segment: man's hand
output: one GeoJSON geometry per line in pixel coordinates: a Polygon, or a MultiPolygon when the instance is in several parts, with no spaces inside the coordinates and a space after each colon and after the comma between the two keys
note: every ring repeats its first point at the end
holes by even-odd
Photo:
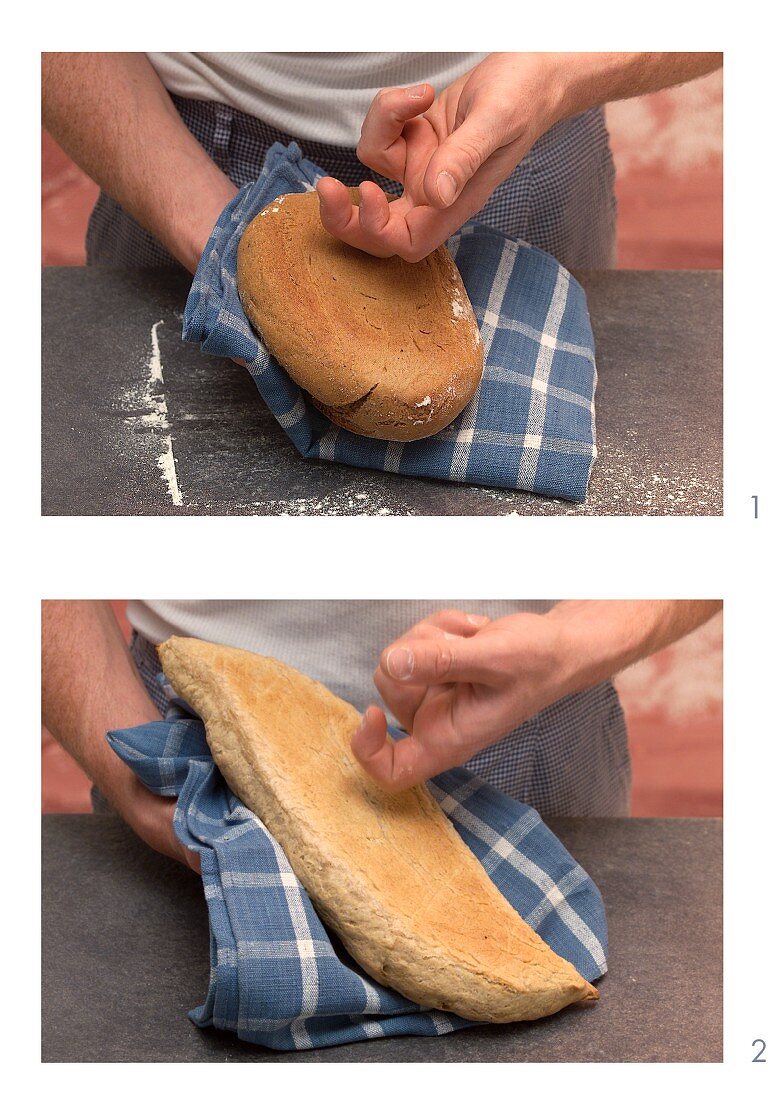
{"type": "Polygon", "coordinates": [[[108,601],[59,601],[42,602],[42,718],[49,731],[92,779],[101,792],[141,838],[157,850],[200,872],[199,856],[185,849],[176,837],[173,826],[175,800],[163,798],[149,791],[111,749],[106,740],[107,731],[160,720],[160,714],[145,690],[108,601]]]}
{"type": "Polygon", "coordinates": [[[384,89],[375,97],[362,128],[357,155],[366,166],[405,185],[402,197],[389,203],[379,186],[369,181],[360,186],[360,204],[355,208],[343,183],[328,177],[318,182],[323,226],[338,239],[381,258],[397,255],[413,263],[429,254],[478,211],[527,154],[536,140],[559,120],[609,100],[643,94],[705,73],[721,64],[721,54],[562,54],[494,53],[436,96],[431,85],[384,89]]]}
{"type": "Polygon", "coordinates": [[[149,791],[140,781],[136,780],[127,788],[127,792],[118,808],[120,813],[141,839],[155,850],[186,865],[198,874],[200,873],[200,858],[198,854],[189,850],[179,841],[174,830],[174,816],[176,799],[162,797],[149,791]]]}
{"type": "Polygon", "coordinates": [[[546,616],[522,614],[496,620],[449,610],[427,618],[383,651],[373,681],[390,711],[410,736],[399,742],[388,741],[385,716],[379,707],[370,707],[352,741],[353,752],[366,769],[386,790],[401,790],[463,762],[560,697],[568,672],[566,655],[559,641],[560,629],[546,616]]]}
{"type": "Polygon", "coordinates": [[[385,790],[403,790],[448,768],[461,765],[482,748],[492,744],[560,698],[596,684],[695,628],[718,610],[721,604],[709,601],[565,601],[545,615],[522,613],[493,621],[459,611],[441,611],[420,623],[383,651],[373,680],[382,699],[409,736],[396,743],[387,738],[386,717],[378,707],[369,707],[351,742],[354,754],[366,770],[385,790]]]}
{"type": "Polygon", "coordinates": [[[356,155],[370,168],[405,185],[402,197],[390,203],[377,185],[368,181],[360,186],[360,206],[352,206],[349,193],[341,182],[328,177],[318,182],[324,228],[346,242],[378,256],[399,255],[413,263],[430,253],[483,206],[496,187],[508,177],[536,140],[554,121],[557,108],[556,83],[549,78],[547,55],[493,54],[452,84],[438,98],[429,84],[407,89],[387,88],[376,95],[363,125],[356,155]]]}

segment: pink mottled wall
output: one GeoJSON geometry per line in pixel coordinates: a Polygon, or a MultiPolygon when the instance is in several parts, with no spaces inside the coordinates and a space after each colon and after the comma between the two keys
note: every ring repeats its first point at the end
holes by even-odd
{"type": "Polygon", "coordinates": [[[617,173],[616,191],[619,205],[618,240],[618,266],[648,268],[722,268],[723,190],[723,75],[720,71],[692,83],[652,95],[608,105],[607,116],[617,173]]]}
{"type": "Polygon", "coordinates": [[[98,194],[98,188],[66,155],[44,129],[42,135],[42,264],[71,266],[85,264],[84,237],[89,216],[98,194]]]}
{"type": "Polygon", "coordinates": [[[723,618],[720,614],[704,626],[679,642],[624,672],[616,678],[616,685],[627,717],[633,769],[632,813],[639,816],[721,816],[723,780],[723,618]]]}

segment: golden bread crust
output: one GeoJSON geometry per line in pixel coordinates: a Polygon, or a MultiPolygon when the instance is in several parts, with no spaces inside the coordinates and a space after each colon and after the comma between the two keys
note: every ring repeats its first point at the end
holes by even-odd
{"type": "Polygon", "coordinates": [[[483,351],[473,311],[454,262],[444,246],[414,265],[399,258],[379,259],[336,240],[322,228],[316,192],[280,196],[259,213],[243,233],[238,250],[237,286],[244,310],[274,356],[328,418],[355,433],[376,438],[407,441],[430,436],[453,421],[478,389],[483,367],[483,351]]]}

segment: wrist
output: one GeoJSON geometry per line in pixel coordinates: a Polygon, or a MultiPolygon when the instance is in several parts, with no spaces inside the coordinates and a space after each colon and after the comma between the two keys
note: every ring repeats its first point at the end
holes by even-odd
{"type": "Polygon", "coordinates": [[[116,767],[113,760],[111,767],[104,768],[101,774],[95,777],[96,786],[117,813],[132,826],[134,814],[140,782],[131,770],[120,759],[116,757],[116,767]]]}
{"type": "Polygon", "coordinates": [[[201,194],[189,196],[181,217],[172,228],[170,240],[164,242],[175,257],[187,270],[194,274],[203,254],[216,223],[225,207],[236,195],[238,188],[222,173],[217,170],[208,187],[201,194]]]}
{"type": "MultiPolygon", "coordinates": [[[[139,804],[140,795],[150,794],[131,769],[115,752],[108,742],[104,726],[96,735],[94,742],[96,748],[89,763],[89,773],[98,789],[114,809],[134,828],[134,817],[139,804]]],[[[160,719],[160,715],[152,701],[148,700],[147,705],[138,709],[131,720],[120,726],[140,725],[160,719]]]]}
{"type": "Polygon", "coordinates": [[[633,614],[628,614],[623,607],[624,601],[563,601],[547,614],[556,632],[556,646],[559,656],[558,666],[564,695],[586,690],[613,676],[641,656],[644,623],[633,614]]]}
{"type": "Polygon", "coordinates": [[[538,89],[539,131],[540,135],[561,120],[577,112],[573,106],[575,96],[571,78],[573,74],[569,65],[560,60],[563,55],[548,53],[531,54],[535,76],[535,83],[538,89]]]}
{"type": "Polygon", "coordinates": [[[160,830],[160,812],[165,800],[152,792],[123,764],[128,774],[127,779],[121,779],[111,786],[111,790],[103,792],[113,807],[133,830],[148,843],[159,849],[161,843],[153,843],[152,838],[156,838],[160,830]]]}
{"type": "Polygon", "coordinates": [[[115,807],[127,823],[145,844],[164,855],[187,865],[198,873],[200,869],[200,858],[198,854],[187,849],[177,837],[174,826],[176,798],[161,796],[149,790],[133,775],[132,785],[125,789],[120,804],[115,807]]]}

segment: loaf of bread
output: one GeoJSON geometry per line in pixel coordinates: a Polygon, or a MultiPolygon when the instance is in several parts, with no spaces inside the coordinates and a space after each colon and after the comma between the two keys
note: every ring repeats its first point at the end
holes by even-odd
{"type": "Polygon", "coordinates": [[[448,1010],[471,1020],[502,1022],[533,1019],[554,1013],[573,1002],[596,1000],[598,994],[570,963],[555,954],[506,901],[423,785],[395,795],[383,792],[353,758],[349,741],[361,718],[355,709],[306,676],[274,659],[193,639],[172,637],[158,648],[162,666],[175,691],[203,718],[213,758],[233,792],[258,816],[279,843],[325,924],[339,936],[349,953],[375,979],[425,1007],[448,1010]]]}
{"type": "Polygon", "coordinates": [[[468,403],[480,383],[483,366],[483,350],[473,311],[454,262],[443,245],[419,263],[410,264],[400,258],[379,259],[334,239],[321,225],[317,193],[282,195],[261,211],[242,234],[237,256],[237,285],[244,311],[272,354],[323,413],[335,423],[358,434],[382,439],[408,441],[430,436],[452,422],[468,403]]]}

